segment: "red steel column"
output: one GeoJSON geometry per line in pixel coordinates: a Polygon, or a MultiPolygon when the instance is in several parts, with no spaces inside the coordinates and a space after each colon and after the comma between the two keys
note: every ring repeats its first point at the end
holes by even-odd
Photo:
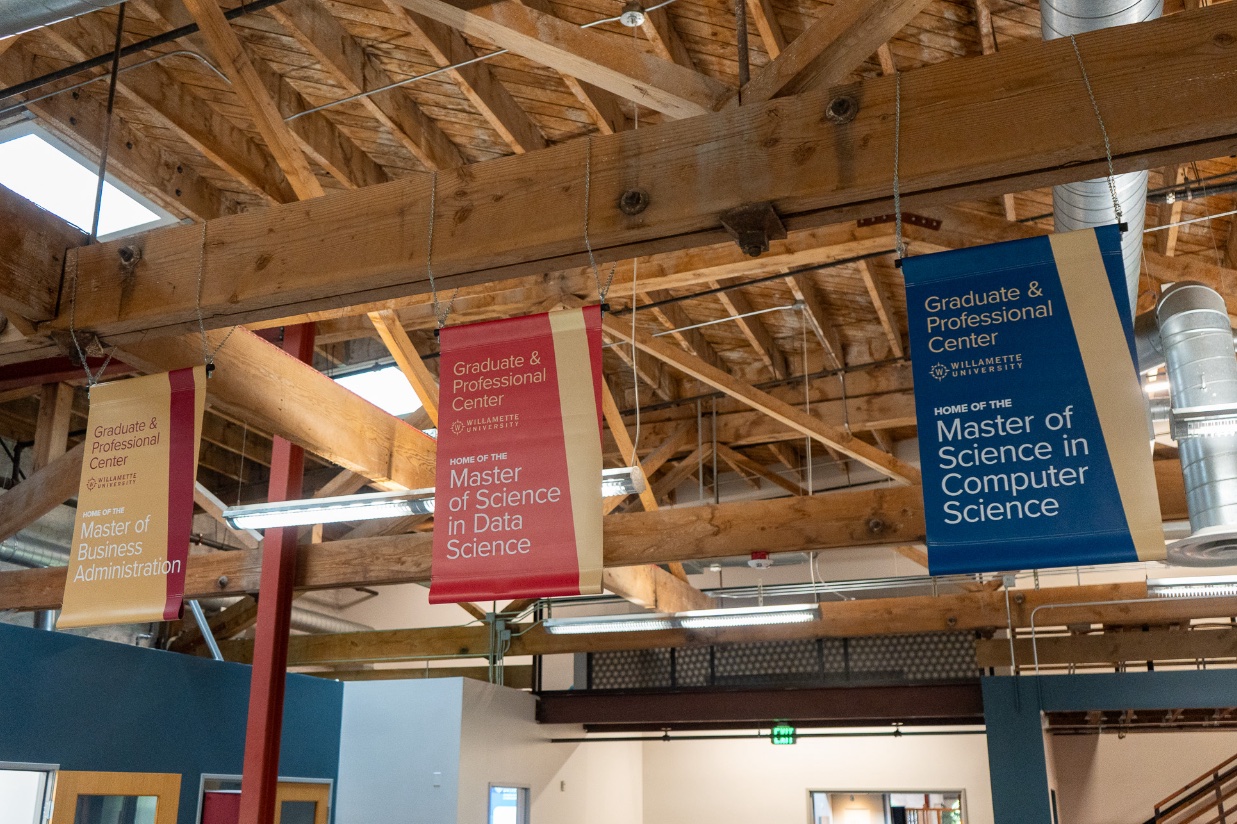
{"type": "MultiPolygon", "coordinates": [[[[265,530],[245,748],[239,824],[270,824],[274,823],[291,612],[299,529],[292,527],[265,530]]],[[[303,450],[276,435],[273,442],[268,499],[273,502],[302,498],[303,450]]],[[[312,364],[315,330],[313,322],[284,328],[283,350],[304,362],[312,364]]]]}

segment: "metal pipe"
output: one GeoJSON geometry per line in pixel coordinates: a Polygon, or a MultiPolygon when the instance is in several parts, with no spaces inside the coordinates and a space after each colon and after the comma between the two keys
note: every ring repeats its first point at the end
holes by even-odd
{"type": "MultiPolygon", "coordinates": [[[[1200,283],[1180,282],[1166,288],[1156,308],[1161,343],[1166,360],[1173,414],[1198,408],[1237,409],[1237,356],[1234,352],[1233,335],[1224,299],[1214,290],[1200,283]]],[[[1223,565],[1237,560],[1237,433],[1227,428],[1192,433],[1188,429],[1177,433],[1191,526],[1194,531],[1190,538],[1174,543],[1169,550],[1171,559],[1187,565],[1223,565]]]]}
{"type": "MultiPolygon", "coordinates": [[[[1041,0],[1042,34],[1044,41],[1158,18],[1162,15],[1163,0],[1041,0]]],[[[1054,186],[1053,195],[1055,231],[1062,232],[1095,227],[1118,222],[1107,177],[1054,186]]],[[[1130,304],[1134,308],[1137,300],[1147,193],[1148,171],[1115,175],[1113,181],[1123,218],[1128,228],[1121,239],[1130,304]]]]}
{"type": "Polygon", "coordinates": [[[225,660],[207,620],[200,603],[196,600],[189,600],[188,602],[196,623],[207,645],[213,659],[217,661],[225,660]]]}

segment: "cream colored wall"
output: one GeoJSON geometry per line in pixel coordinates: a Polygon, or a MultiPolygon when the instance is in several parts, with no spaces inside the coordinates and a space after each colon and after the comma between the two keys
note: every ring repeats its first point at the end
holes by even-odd
{"type": "Polygon", "coordinates": [[[1153,814],[1155,803],[1179,789],[1209,769],[1237,753],[1237,732],[1168,732],[1128,734],[1123,740],[1113,733],[1096,736],[1053,736],[1051,744],[1056,770],[1060,819],[1069,824],[1135,824],[1146,821],[1153,814]]]}
{"type": "Polygon", "coordinates": [[[993,824],[986,741],[983,735],[873,737],[869,738],[801,739],[794,746],[774,746],[766,740],[656,741],[644,743],[644,824],[684,824],[691,821],[712,824],[803,824],[809,820],[809,790],[900,791],[964,790],[969,824],[993,824]]]}

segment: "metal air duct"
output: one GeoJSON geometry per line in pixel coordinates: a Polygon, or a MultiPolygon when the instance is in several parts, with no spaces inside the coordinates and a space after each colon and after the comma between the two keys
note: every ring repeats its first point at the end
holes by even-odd
{"type": "MultiPolygon", "coordinates": [[[[1156,19],[1162,15],[1163,0],[1041,0],[1042,36],[1045,41],[1116,26],[1156,19]]],[[[1053,187],[1053,195],[1055,232],[1063,232],[1094,227],[1116,222],[1112,197],[1106,177],[1053,187]]],[[[1132,309],[1137,299],[1148,182],[1148,171],[1116,175],[1114,181],[1123,219],[1129,227],[1121,239],[1128,291],[1132,309]]]]}
{"type": "Polygon", "coordinates": [[[1165,288],[1156,310],[1162,350],[1166,360],[1172,406],[1173,437],[1177,439],[1183,471],[1192,535],[1169,546],[1169,557],[1172,562],[1193,566],[1217,566],[1237,563],[1237,356],[1234,352],[1233,336],[1225,302],[1216,291],[1200,283],[1182,282],[1165,288]]]}
{"type": "Polygon", "coordinates": [[[0,38],[17,34],[101,9],[117,5],[123,0],[0,0],[0,38]]]}

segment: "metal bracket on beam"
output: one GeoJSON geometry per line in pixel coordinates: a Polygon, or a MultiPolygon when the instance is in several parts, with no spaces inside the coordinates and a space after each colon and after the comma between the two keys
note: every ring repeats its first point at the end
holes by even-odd
{"type": "Polygon", "coordinates": [[[769,250],[770,241],[787,238],[786,228],[769,202],[749,204],[732,209],[721,216],[721,223],[736,241],[744,253],[752,257],[757,257],[769,250]]]}

